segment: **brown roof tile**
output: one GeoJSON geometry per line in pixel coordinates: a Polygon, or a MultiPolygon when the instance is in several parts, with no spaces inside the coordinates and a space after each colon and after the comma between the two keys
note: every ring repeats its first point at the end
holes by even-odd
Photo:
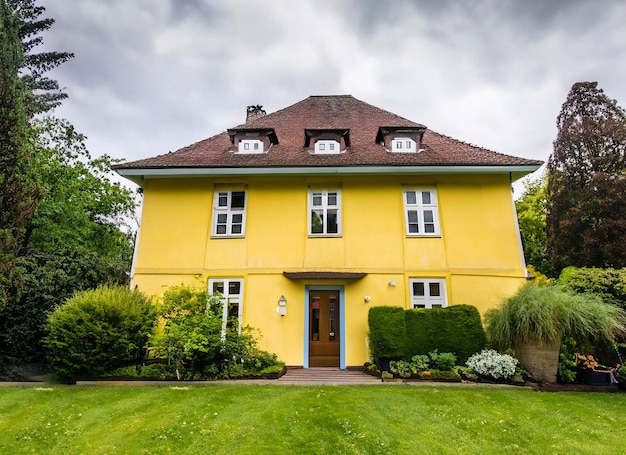
{"type": "Polygon", "coordinates": [[[280,143],[273,145],[267,154],[232,154],[234,148],[227,131],[170,153],[136,161],[114,165],[115,170],[134,169],[187,168],[304,167],[373,166],[541,166],[541,161],[509,156],[453,139],[447,136],[428,130],[424,134],[420,153],[388,153],[375,141],[380,127],[404,127],[425,130],[425,126],[363,102],[349,95],[335,96],[312,96],[276,112],[255,118],[231,129],[273,129],[280,143]],[[350,144],[345,153],[339,154],[316,155],[310,154],[305,146],[305,130],[349,130],[350,144]]]}

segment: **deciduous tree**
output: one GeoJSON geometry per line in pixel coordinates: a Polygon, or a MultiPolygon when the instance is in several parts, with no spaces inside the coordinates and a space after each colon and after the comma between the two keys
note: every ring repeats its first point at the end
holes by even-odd
{"type": "Polygon", "coordinates": [[[605,95],[595,82],[580,82],[573,85],[557,118],[558,133],[547,169],[547,241],[552,261],[558,271],[567,266],[608,267],[626,267],[626,156],[626,113],[614,100],[605,95]]]}
{"type": "Polygon", "coordinates": [[[529,266],[533,266],[536,271],[549,276],[554,276],[554,269],[551,263],[547,250],[545,197],[546,189],[546,181],[545,176],[538,179],[526,182],[524,192],[521,198],[515,202],[518,220],[526,262],[529,266]]]}
{"type": "Polygon", "coordinates": [[[84,143],[85,137],[76,131],[68,121],[46,118],[32,122],[37,138],[37,153],[32,163],[44,195],[31,222],[27,224],[21,239],[20,255],[15,262],[22,271],[24,288],[19,299],[8,304],[0,313],[0,365],[43,362],[44,358],[43,338],[46,319],[52,310],[76,292],[107,284],[118,285],[127,284],[133,249],[133,232],[128,223],[132,221],[135,205],[134,192],[108,179],[112,160],[107,156],[92,158],[84,143]]]}

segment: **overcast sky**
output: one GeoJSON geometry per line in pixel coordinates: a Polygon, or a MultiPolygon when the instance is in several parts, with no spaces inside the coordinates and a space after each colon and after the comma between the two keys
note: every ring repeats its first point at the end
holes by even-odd
{"type": "Polygon", "coordinates": [[[47,49],[75,52],[75,58],[50,73],[71,97],[54,114],[69,119],[88,139],[90,153],[134,160],[173,151],[244,122],[246,105],[261,104],[269,114],[312,95],[349,95],[427,126],[431,130],[503,153],[546,161],[556,134],[555,119],[574,81],[597,81],[606,94],[626,107],[626,1],[614,0],[302,0],[42,0],[46,15],[57,22],[44,36],[47,49]]]}

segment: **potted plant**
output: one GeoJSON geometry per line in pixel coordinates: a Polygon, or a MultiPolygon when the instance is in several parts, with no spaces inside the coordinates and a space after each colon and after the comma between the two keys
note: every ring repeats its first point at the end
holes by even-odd
{"type": "Polygon", "coordinates": [[[583,338],[614,340],[626,331],[626,313],[616,306],[602,302],[598,297],[585,294],[577,294],[562,286],[530,283],[524,286],[513,296],[505,300],[499,308],[490,310],[486,314],[487,334],[493,347],[502,351],[512,349],[521,364],[536,381],[543,382],[556,382],[558,364],[559,348],[564,335],[583,338]]]}

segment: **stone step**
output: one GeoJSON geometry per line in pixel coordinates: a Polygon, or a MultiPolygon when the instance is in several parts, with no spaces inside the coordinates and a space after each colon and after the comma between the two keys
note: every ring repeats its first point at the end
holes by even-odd
{"type": "Polygon", "coordinates": [[[380,384],[380,379],[365,373],[359,370],[343,370],[336,368],[317,367],[315,368],[300,368],[288,369],[286,373],[278,381],[282,383],[303,384],[380,384]]]}

